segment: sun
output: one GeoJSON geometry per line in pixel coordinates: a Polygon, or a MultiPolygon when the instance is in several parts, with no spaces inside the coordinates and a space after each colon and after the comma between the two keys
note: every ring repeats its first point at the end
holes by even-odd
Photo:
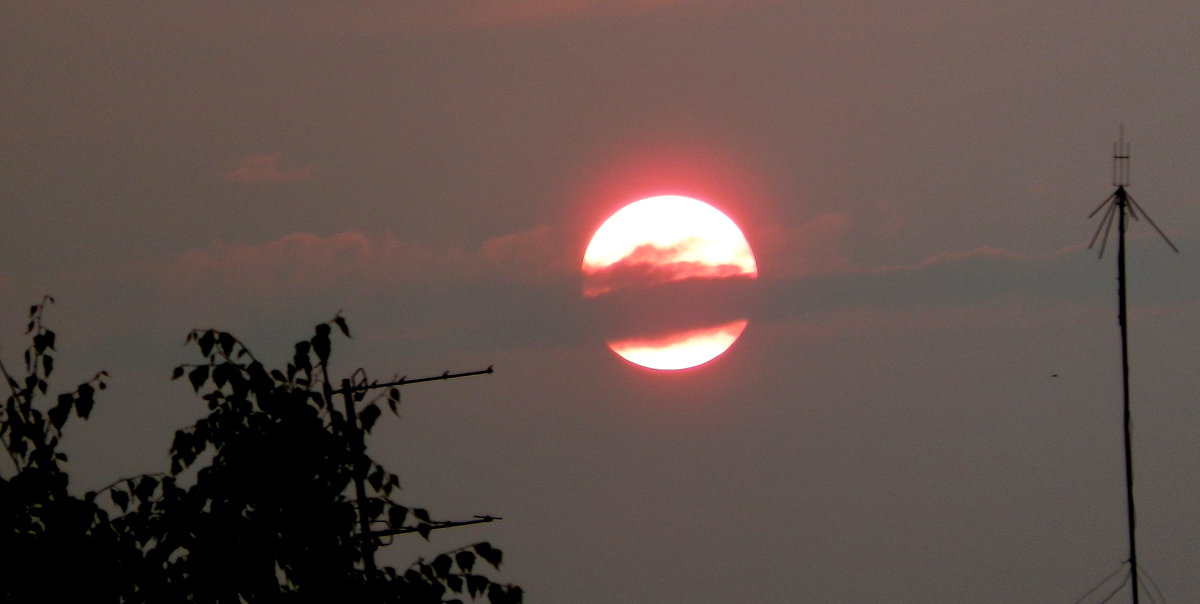
{"type": "MultiPolygon", "coordinates": [[[[758,270],[754,255],[742,231],[727,215],[708,203],[685,196],[665,195],[642,199],[626,206],[608,218],[594,234],[585,252],[582,264],[584,296],[594,298],[625,289],[648,289],[662,284],[692,279],[757,278],[758,270]]],[[[740,320],[712,325],[703,325],[680,332],[641,338],[628,338],[608,342],[609,348],[628,361],[651,369],[672,370],[685,369],[706,363],[727,351],[746,327],[747,320],[740,320]]]]}

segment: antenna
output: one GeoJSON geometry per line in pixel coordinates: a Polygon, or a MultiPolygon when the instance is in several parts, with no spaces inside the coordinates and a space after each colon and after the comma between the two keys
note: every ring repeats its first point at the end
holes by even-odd
{"type": "MultiPolygon", "coordinates": [[[[1119,142],[1114,143],[1113,168],[1113,184],[1118,189],[1088,215],[1089,220],[1104,210],[1101,220],[1087,248],[1092,249],[1100,238],[1099,256],[1102,257],[1114,222],[1114,218],[1120,215],[1118,232],[1122,249],[1124,244],[1125,222],[1126,215],[1136,220],[1145,219],[1172,250],[1178,254],[1178,249],[1158,226],[1124,188],[1129,186],[1130,164],[1130,144],[1124,141],[1123,123],[1120,129],[1119,142]],[[1100,239],[1102,231],[1104,236],[1100,239]]],[[[1124,261],[1120,259],[1119,264],[1123,267],[1124,261]]]]}
{"type": "Polygon", "coordinates": [[[1092,248],[1103,231],[1104,236],[1100,243],[1099,256],[1102,257],[1114,220],[1117,224],[1118,263],[1118,319],[1121,339],[1126,491],[1130,578],[1133,604],[1139,604],[1138,574],[1142,572],[1137,562],[1135,531],[1135,510],[1134,505],[1128,349],[1127,342],[1126,255],[1125,250],[1126,215],[1138,221],[1143,216],[1174,252],[1179,251],[1125,189],[1129,184],[1130,145],[1124,139],[1124,131],[1122,123],[1118,142],[1114,144],[1113,185],[1118,188],[1087,217],[1092,218],[1103,210],[1099,225],[1087,248],[1092,248]]]}
{"type": "Polygon", "coordinates": [[[369,579],[376,573],[374,553],[378,546],[376,537],[417,532],[427,535],[427,531],[494,521],[500,519],[489,516],[476,516],[476,520],[461,522],[428,522],[422,527],[409,530],[403,527],[394,527],[391,531],[371,532],[365,484],[368,468],[364,465],[365,453],[364,430],[359,424],[355,404],[355,397],[370,390],[398,387],[411,384],[440,380],[446,380],[494,373],[493,367],[489,365],[486,369],[456,373],[445,372],[439,375],[411,379],[406,376],[391,382],[353,385],[349,379],[343,379],[339,389],[327,391],[330,398],[334,394],[340,394],[344,397],[345,414],[353,441],[352,445],[357,453],[353,475],[358,511],[360,550],[369,579]]]}

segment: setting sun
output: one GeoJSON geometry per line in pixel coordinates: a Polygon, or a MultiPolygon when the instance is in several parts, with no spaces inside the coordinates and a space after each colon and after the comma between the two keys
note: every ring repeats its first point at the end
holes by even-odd
{"type": "MultiPolygon", "coordinates": [[[[756,278],[758,272],[754,256],[742,231],[728,216],[709,204],[689,197],[668,195],[648,198],[629,204],[608,218],[594,234],[584,256],[582,270],[584,276],[583,293],[589,299],[625,289],[643,288],[690,279],[756,278]]],[[[737,340],[747,324],[745,319],[649,338],[628,338],[607,343],[612,350],[630,362],[653,369],[674,370],[697,366],[721,355],[737,340]]]]}

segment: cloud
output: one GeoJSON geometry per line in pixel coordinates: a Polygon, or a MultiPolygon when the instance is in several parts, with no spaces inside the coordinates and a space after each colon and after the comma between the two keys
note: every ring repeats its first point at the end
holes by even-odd
{"type": "Polygon", "coordinates": [[[985,307],[1016,302],[1027,304],[1031,310],[1061,303],[1079,304],[1102,301],[1111,291],[1107,265],[1099,266],[1092,254],[1075,246],[1044,255],[1024,255],[993,246],[982,246],[971,250],[939,253],[912,264],[868,268],[852,267],[844,271],[804,276],[765,279],[758,289],[752,316],[772,321],[806,320],[830,312],[842,312],[847,309],[874,310],[887,313],[921,313],[985,307]]]}
{"type": "Polygon", "coordinates": [[[226,180],[237,183],[278,183],[307,181],[315,175],[315,169],[311,167],[285,167],[281,165],[283,161],[282,154],[258,154],[248,156],[242,159],[237,166],[225,175],[226,180]]]}
{"type": "Polygon", "coordinates": [[[720,278],[743,275],[753,275],[744,266],[733,263],[713,263],[698,261],[682,261],[677,259],[697,255],[688,253],[695,241],[686,240],[675,245],[663,247],[650,244],[640,245],[622,259],[610,265],[602,267],[585,266],[584,271],[584,296],[593,297],[613,291],[630,288],[643,288],[665,283],[695,278],[720,278]]]}
{"type": "Polygon", "coordinates": [[[853,219],[847,213],[825,213],[796,226],[769,226],[755,230],[753,246],[759,259],[759,266],[763,275],[778,278],[796,278],[853,271],[854,267],[846,255],[844,240],[853,225],[853,219]]]}
{"type": "Polygon", "coordinates": [[[484,241],[474,255],[481,268],[491,271],[501,271],[508,278],[517,278],[522,280],[539,279],[576,274],[576,259],[563,251],[573,249],[563,234],[546,225],[539,225],[532,228],[515,233],[494,237],[484,241]]]}
{"type": "Polygon", "coordinates": [[[531,342],[575,340],[580,336],[562,327],[578,321],[579,279],[575,259],[564,260],[562,231],[539,225],[528,230],[497,236],[471,246],[432,246],[405,240],[392,233],[343,232],[329,235],[294,233],[261,243],[218,242],[167,257],[119,267],[116,278],[103,286],[111,291],[142,292],[143,299],[133,304],[153,315],[156,326],[212,326],[248,334],[290,334],[297,322],[322,321],[343,309],[353,326],[371,326],[372,331],[356,331],[356,337],[433,351],[471,344],[479,350],[531,342]]]}
{"type": "Polygon", "coordinates": [[[662,336],[706,326],[724,324],[746,317],[759,297],[757,280],[745,275],[726,278],[695,278],[661,283],[644,288],[616,290],[605,295],[589,298],[581,305],[588,323],[596,326],[599,331],[614,339],[629,339],[662,336]]]}
{"type": "Polygon", "coordinates": [[[361,296],[376,292],[400,289],[445,290],[467,283],[526,283],[542,281],[574,273],[562,259],[560,242],[554,230],[541,226],[529,230],[488,239],[473,249],[458,247],[437,248],[402,241],[392,233],[372,235],[356,230],[325,236],[308,233],[293,233],[265,243],[215,243],[157,263],[148,269],[156,276],[159,290],[165,298],[231,296],[246,303],[276,305],[302,297],[361,296]]]}
{"type": "MultiPolygon", "coordinates": [[[[913,264],[888,266],[862,271],[874,273],[888,273],[900,271],[915,271],[947,264],[967,262],[976,259],[1004,259],[1016,262],[1036,262],[1037,257],[1019,254],[1005,249],[993,246],[981,246],[970,250],[945,252],[940,252],[913,264]]],[[[1070,251],[1078,251],[1079,247],[1073,247],[1042,257],[1041,260],[1048,260],[1062,255],[1070,251]]]]}
{"type": "Polygon", "coordinates": [[[742,333],[748,323],[746,320],[738,320],[721,325],[690,330],[659,337],[622,340],[609,342],[610,348],[626,359],[638,364],[659,369],[681,369],[691,367],[708,361],[720,355],[732,345],[742,333]]]}

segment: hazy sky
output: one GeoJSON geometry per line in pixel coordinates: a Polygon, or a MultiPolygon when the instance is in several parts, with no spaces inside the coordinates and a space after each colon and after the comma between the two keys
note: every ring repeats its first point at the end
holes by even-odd
{"type": "MultiPolygon", "coordinates": [[[[506,551],[503,580],[515,582],[537,603],[900,602],[1073,602],[1127,558],[1114,257],[1083,249],[1097,224],[1085,216],[1111,193],[1111,146],[1122,122],[1133,148],[1131,192],[1183,251],[1174,255],[1143,222],[1131,227],[1129,288],[1140,561],[1171,602],[1200,601],[1200,371],[1200,170],[1200,7],[1194,2],[851,2],[672,0],[424,0],[348,3],[312,2],[0,2],[0,356],[19,364],[25,310],[47,292],[58,298],[46,321],[59,333],[59,389],[105,368],[113,375],[89,423],[71,426],[67,439],[78,492],[130,475],[165,470],[170,436],[205,412],[187,385],[168,381],[173,366],[197,358],[182,343],[190,328],[228,329],[267,360],[284,362],[292,344],[341,309],[356,337],[334,343],[335,371],[348,376],[359,365],[378,378],[496,366],[497,374],[407,389],[401,418],[382,419],[368,446],[403,479],[403,499],[448,520],[490,513],[501,523],[434,533],[433,545],[400,540],[381,554],[391,564],[485,539],[506,551]],[[742,305],[750,326],[729,353],[699,370],[667,374],[633,367],[604,347],[620,323],[583,301],[578,270],[588,237],[610,213],[633,199],[661,193],[689,194],[719,206],[744,227],[761,275],[742,305]]],[[[649,300],[636,321],[674,320],[649,300]]]]}

